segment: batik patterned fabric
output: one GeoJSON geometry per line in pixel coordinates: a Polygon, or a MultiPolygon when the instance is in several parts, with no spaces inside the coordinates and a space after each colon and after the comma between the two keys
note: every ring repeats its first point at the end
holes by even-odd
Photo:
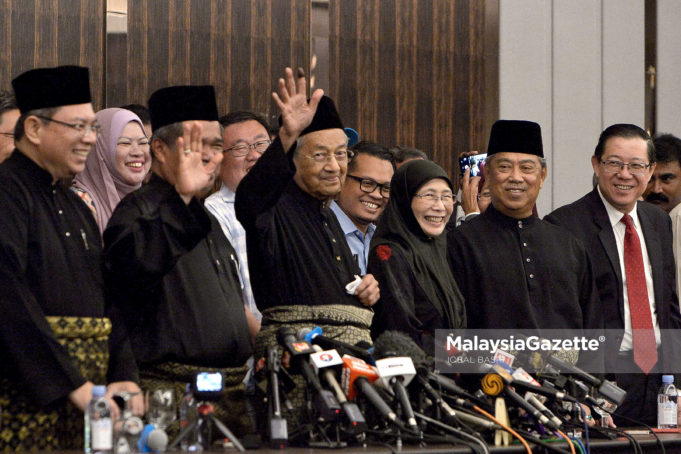
{"type": "MultiPolygon", "coordinates": [[[[84,416],[82,412],[70,402],[61,402],[50,409],[41,408],[32,403],[23,391],[4,377],[0,382],[0,407],[2,411],[0,422],[0,450],[4,451],[78,449],[83,449],[84,416]]],[[[111,332],[111,321],[107,318],[47,316],[46,319],[59,343],[64,347],[85,379],[96,384],[105,384],[109,359],[108,339],[111,332]]]]}

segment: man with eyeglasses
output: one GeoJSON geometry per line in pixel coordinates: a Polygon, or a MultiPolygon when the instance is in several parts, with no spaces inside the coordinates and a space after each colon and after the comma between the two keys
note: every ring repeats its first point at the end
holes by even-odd
{"type": "Polygon", "coordinates": [[[393,155],[389,150],[373,142],[363,141],[350,148],[353,155],[348,164],[348,173],[336,200],[331,203],[330,207],[336,216],[343,231],[348,245],[360,268],[361,275],[365,275],[367,266],[370,243],[376,228],[376,223],[386,206],[390,196],[390,182],[395,169],[393,155]]]}
{"type": "Polygon", "coordinates": [[[0,166],[0,205],[4,214],[0,217],[0,330],[0,399],[2,409],[0,450],[40,450],[83,449],[83,412],[91,399],[94,384],[108,384],[107,396],[119,391],[137,392],[132,409],[140,416],[144,406],[137,380],[137,370],[122,323],[107,308],[101,265],[102,259],[101,237],[90,211],[64,181],[83,170],[86,158],[97,137],[98,128],[90,97],[88,69],[74,66],[30,70],[12,81],[21,115],[16,128],[16,150],[0,166]]]}
{"type": "MultiPolygon", "coordinates": [[[[656,420],[656,393],[661,381],[659,373],[669,369],[670,363],[678,367],[679,360],[677,341],[670,332],[681,327],[675,281],[671,220],[665,212],[645,202],[639,202],[656,167],[654,145],[648,133],[639,127],[631,124],[614,124],[601,133],[591,163],[598,182],[594,190],[577,201],[556,210],[546,217],[548,221],[565,227],[585,245],[590,255],[599,292],[605,327],[619,332],[613,350],[607,356],[612,362],[606,365],[609,371],[639,371],[635,374],[615,374],[619,386],[628,391],[627,397],[617,410],[617,414],[634,418],[648,424],[654,424],[656,420]]],[[[620,419],[620,423],[631,425],[631,421],[620,419]]]]}
{"type": "Polygon", "coordinates": [[[12,93],[4,90],[0,90],[0,163],[7,159],[14,149],[14,132],[15,126],[20,115],[19,109],[17,107],[15,99],[12,93]]]}
{"type": "Polygon", "coordinates": [[[224,149],[220,172],[222,183],[220,190],[207,198],[204,205],[219,221],[225,235],[237,253],[239,261],[239,274],[241,279],[245,305],[256,319],[251,324],[251,334],[254,338],[260,327],[261,314],[257,307],[251,286],[247,255],[246,233],[241,224],[236,217],[234,206],[236,190],[243,177],[249,172],[271,143],[266,116],[257,113],[248,111],[236,111],[223,116],[219,120],[223,128],[224,149]]]}
{"type": "Polygon", "coordinates": [[[533,215],[533,208],[547,174],[539,124],[530,121],[499,120],[492,127],[484,171],[492,202],[484,212],[448,233],[449,258],[454,276],[465,299],[468,328],[481,329],[568,329],[599,328],[601,323],[597,295],[587,254],[583,246],[565,230],[545,222],[533,215]]]}
{"type": "MultiPolygon", "coordinates": [[[[218,119],[214,88],[210,86],[171,86],[154,91],[148,102],[152,125],[151,151],[153,155],[152,174],[149,182],[123,199],[116,208],[104,233],[105,255],[105,276],[111,301],[123,316],[140,370],[141,381],[146,389],[173,388],[181,396],[187,382],[198,372],[221,372],[225,380],[225,390],[216,408],[216,416],[223,421],[238,435],[250,430],[246,411],[245,388],[242,383],[248,370],[246,362],[253,350],[248,321],[254,316],[244,307],[237,255],[218,222],[204,207],[199,198],[206,187],[210,185],[223,158],[223,135],[218,119]]],[[[168,429],[176,435],[180,426],[175,424],[168,429]]]]}
{"type": "MultiPolygon", "coordinates": [[[[263,315],[262,327],[256,339],[255,358],[264,356],[266,346],[276,344],[276,332],[282,325],[297,328],[321,326],[325,335],[353,344],[360,341],[371,342],[369,329],[373,313],[370,308],[379,298],[378,285],[371,274],[358,279],[360,271],[329,204],[340,191],[347,174],[348,140],[333,101],[317,89],[307,101],[304,71],[299,68],[296,77],[288,67],[285,79],[279,79],[278,93],[272,95],[282,115],[279,135],[238,186],[235,205],[237,216],[247,232],[248,256],[253,292],[263,315]]],[[[303,408],[303,386],[301,382],[292,400],[303,408]]]]}

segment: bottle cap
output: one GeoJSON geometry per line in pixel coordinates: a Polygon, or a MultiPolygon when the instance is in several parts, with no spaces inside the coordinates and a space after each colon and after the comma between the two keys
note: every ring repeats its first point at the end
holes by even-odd
{"type": "Polygon", "coordinates": [[[674,376],[672,375],[663,375],[662,378],[662,383],[666,384],[670,384],[674,383],[674,376]]]}
{"type": "Polygon", "coordinates": [[[92,393],[93,397],[101,397],[105,396],[106,392],[106,386],[102,385],[95,385],[93,388],[92,393]]]}

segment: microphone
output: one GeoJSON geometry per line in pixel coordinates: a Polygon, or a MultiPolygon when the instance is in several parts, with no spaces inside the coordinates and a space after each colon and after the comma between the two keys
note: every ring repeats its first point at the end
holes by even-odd
{"type": "Polygon", "coordinates": [[[290,327],[282,326],[277,330],[277,339],[280,345],[282,345],[291,356],[291,365],[297,372],[301,373],[309,385],[311,385],[314,391],[313,404],[322,419],[326,421],[338,421],[341,409],[339,403],[331,392],[323,388],[318,378],[307,359],[313,350],[310,344],[305,341],[300,341],[296,339],[295,333],[290,327]]]}
{"type": "Polygon", "coordinates": [[[503,378],[501,374],[494,372],[490,372],[484,376],[481,382],[482,391],[488,396],[495,397],[502,393],[502,392],[518,406],[522,408],[540,423],[555,430],[560,429],[535,407],[525,400],[509,387],[504,385],[510,378],[503,378]]]}
{"type": "Polygon", "coordinates": [[[585,382],[598,389],[599,394],[617,405],[622,405],[621,404],[626,396],[626,391],[618,387],[614,382],[607,380],[601,380],[586,372],[576,366],[553,355],[550,355],[547,360],[549,364],[550,364],[562,372],[566,372],[575,375],[579,377],[581,381],[585,382]]]}
{"type": "MultiPolygon", "coordinates": [[[[324,350],[330,350],[334,349],[338,351],[341,356],[346,354],[361,359],[370,364],[374,364],[374,359],[370,351],[371,347],[367,348],[363,346],[357,346],[335,339],[324,336],[321,327],[318,326],[313,329],[309,328],[303,328],[297,331],[297,336],[299,339],[303,339],[311,344],[319,345],[324,350]]],[[[365,342],[361,343],[365,345],[369,345],[365,342]]]]}
{"type": "Polygon", "coordinates": [[[280,397],[279,393],[280,387],[279,379],[280,361],[277,349],[274,345],[267,346],[267,358],[265,366],[269,376],[268,397],[269,428],[270,446],[273,449],[282,449],[286,447],[288,440],[287,420],[282,415],[280,397]]]}
{"type": "Polygon", "coordinates": [[[336,369],[342,371],[343,361],[336,350],[331,350],[323,351],[319,345],[313,345],[314,353],[310,355],[310,362],[317,374],[323,376],[335,394],[337,399],[344,411],[350,425],[350,429],[357,434],[366,431],[368,427],[366,421],[357,404],[348,400],[340,385],[336,379],[335,373],[336,369]]]}
{"type": "Polygon", "coordinates": [[[374,346],[374,352],[377,359],[375,362],[380,378],[379,382],[387,389],[392,389],[400,402],[409,426],[418,431],[418,427],[406,388],[416,374],[414,363],[410,357],[401,356],[397,356],[397,350],[392,350],[391,332],[387,331],[380,335],[376,340],[374,346]]]}
{"type": "MultiPolygon", "coordinates": [[[[462,396],[469,395],[452,380],[446,377],[432,373],[428,369],[429,360],[425,352],[407,335],[398,331],[386,331],[380,335],[375,344],[375,357],[382,357],[393,351],[400,352],[410,358],[416,370],[415,381],[426,393],[430,399],[434,402],[451,418],[457,418],[462,421],[488,429],[493,429],[500,426],[492,422],[463,411],[456,411],[445,401],[437,390],[430,384],[431,380],[450,392],[462,396]]],[[[457,405],[464,408],[472,409],[474,405],[463,399],[458,397],[453,399],[457,405]]]]}
{"type": "Polygon", "coordinates": [[[156,428],[156,426],[151,424],[146,424],[140,436],[137,446],[137,450],[142,453],[155,452],[164,452],[168,444],[168,437],[165,431],[160,428],[156,428]]]}
{"type": "MultiPolygon", "coordinates": [[[[577,366],[558,357],[551,353],[547,355],[540,355],[535,353],[531,360],[536,369],[541,369],[541,367],[536,367],[546,363],[564,374],[571,374],[577,377],[583,382],[598,389],[599,394],[616,405],[620,405],[626,396],[626,391],[618,387],[614,382],[607,380],[602,380],[588,373],[577,366]]],[[[527,336],[518,335],[522,337],[527,336]]]]}
{"type": "Polygon", "coordinates": [[[346,355],[343,356],[342,384],[343,390],[351,399],[355,398],[359,394],[363,395],[378,411],[382,417],[402,428],[404,425],[402,421],[398,419],[396,414],[384,400],[372,385],[372,382],[376,381],[378,377],[377,372],[363,360],[346,355]]]}

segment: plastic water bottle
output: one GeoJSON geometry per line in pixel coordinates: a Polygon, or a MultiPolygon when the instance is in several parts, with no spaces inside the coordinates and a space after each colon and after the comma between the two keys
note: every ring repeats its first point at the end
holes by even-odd
{"type": "MultiPolygon", "coordinates": [[[[186,391],[182,399],[180,407],[180,429],[183,430],[199,419],[198,418],[197,403],[193,395],[190,384],[186,384],[186,391]]],[[[180,444],[182,451],[201,451],[202,447],[198,440],[198,424],[192,432],[183,439],[180,444]]]]}
{"type": "Polygon", "coordinates": [[[106,386],[93,386],[92,398],[85,412],[85,431],[84,435],[85,441],[84,452],[91,454],[111,454],[113,446],[113,425],[111,409],[109,402],[105,397],[106,391],[106,386]]]}
{"type": "Polygon", "coordinates": [[[662,385],[658,394],[658,429],[676,429],[678,425],[678,416],[677,391],[674,385],[674,379],[673,375],[662,375],[662,385]]]}

